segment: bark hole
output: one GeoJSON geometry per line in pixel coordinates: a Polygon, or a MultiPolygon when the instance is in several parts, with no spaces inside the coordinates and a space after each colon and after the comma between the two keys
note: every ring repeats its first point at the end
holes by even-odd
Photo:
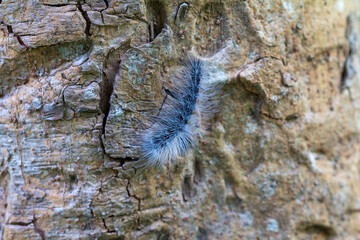
{"type": "Polygon", "coordinates": [[[105,132],[105,127],[111,104],[111,97],[113,93],[116,75],[117,75],[120,69],[122,55],[130,48],[130,43],[129,41],[125,43],[120,48],[116,49],[110,51],[106,58],[104,63],[103,76],[103,80],[101,86],[101,93],[100,106],[101,110],[104,115],[103,124],[103,135],[105,132]]]}
{"type": "Polygon", "coordinates": [[[198,229],[197,236],[197,240],[207,240],[209,239],[208,234],[208,230],[205,228],[199,227],[198,229]]]}
{"type": "Polygon", "coordinates": [[[161,32],[164,27],[166,22],[167,16],[164,4],[161,1],[157,0],[150,0],[147,5],[148,12],[148,16],[149,40],[150,42],[154,40],[161,32]]]}
{"type": "Polygon", "coordinates": [[[203,167],[200,161],[201,160],[195,159],[194,164],[194,182],[197,184],[201,182],[203,177],[203,167]]]}
{"type": "Polygon", "coordinates": [[[182,189],[183,200],[185,201],[189,201],[195,194],[195,187],[194,189],[191,175],[186,175],[183,182],[182,189]]]}
{"type": "Polygon", "coordinates": [[[175,19],[175,24],[179,27],[181,27],[182,23],[186,17],[189,7],[189,4],[185,2],[186,3],[182,3],[179,7],[176,14],[175,19]]]}
{"type": "Polygon", "coordinates": [[[319,224],[314,224],[305,228],[304,231],[311,234],[316,234],[328,237],[336,235],[335,234],[335,232],[333,228],[331,227],[319,224]]]}

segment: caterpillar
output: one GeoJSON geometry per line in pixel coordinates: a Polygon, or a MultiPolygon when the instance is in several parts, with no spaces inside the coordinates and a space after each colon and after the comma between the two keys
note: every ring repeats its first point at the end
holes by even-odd
{"type": "Polygon", "coordinates": [[[217,110],[218,94],[221,88],[219,84],[210,82],[207,66],[204,61],[194,58],[190,58],[183,61],[183,68],[170,80],[173,84],[172,89],[166,89],[167,96],[157,117],[155,117],[154,123],[151,127],[147,129],[141,141],[142,157],[145,161],[146,167],[159,167],[167,163],[170,165],[174,161],[180,156],[184,156],[190,149],[198,144],[199,138],[204,130],[206,130],[208,121],[217,110]]]}

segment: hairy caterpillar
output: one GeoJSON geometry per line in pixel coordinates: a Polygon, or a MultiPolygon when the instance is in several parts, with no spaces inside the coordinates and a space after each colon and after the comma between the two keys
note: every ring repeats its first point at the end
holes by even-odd
{"type": "Polygon", "coordinates": [[[145,162],[146,167],[158,167],[167,163],[171,164],[178,156],[184,156],[189,149],[197,144],[202,131],[206,129],[206,121],[213,115],[216,110],[217,102],[216,97],[220,90],[221,86],[215,83],[211,83],[209,77],[206,64],[202,60],[192,58],[187,60],[183,61],[183,69],[172,79],[173,87],[171,90],[166,90],[167,96],[160,111],[153,124],[144,134],[141,145],[142,153],[142,158],[145,162]]]}

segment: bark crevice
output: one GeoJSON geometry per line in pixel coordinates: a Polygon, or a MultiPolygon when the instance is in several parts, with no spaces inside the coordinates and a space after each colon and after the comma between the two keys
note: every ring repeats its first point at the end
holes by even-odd
{"type": "Polygon", "coordinates": [[[86,37],[90,37],[91,36],[90,29],[91,25],[91,21],[86,11],[82,8],[82,5],[79,0],[76,5],[78,9],[82,15],[86,23],[86,26],[84,32],[86,36],[86,37]]]}

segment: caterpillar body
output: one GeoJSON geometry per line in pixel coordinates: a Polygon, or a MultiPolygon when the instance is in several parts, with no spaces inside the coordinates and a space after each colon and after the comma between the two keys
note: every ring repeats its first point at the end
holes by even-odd
{"type": "Polygon", "coordinates": [[[167,96],[160,111],[153,124],[144,134],[141,145],[142,153],[142,159],[145,159],[146,167],[158,167],[167,163],[170,165],[179,156],[183,156],[188,152],[190,148],[196,146],[203,130],[206,130],[207,122],[216,111],[217,102],[217,96],[221,88],[218,84],[210,82],[206,64],[202,60],[193,58],[183,61],[183,69],[172,79],[173,86],[171,90],[166,90],[167,96]]]}

